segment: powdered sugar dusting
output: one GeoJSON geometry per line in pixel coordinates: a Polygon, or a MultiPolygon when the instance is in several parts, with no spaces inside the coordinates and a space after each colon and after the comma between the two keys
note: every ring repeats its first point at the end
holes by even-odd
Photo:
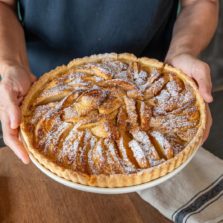
{"type": "Polygon", "coordinates": [[[85,173],[100,174],[134,173],[141,169],[160,164],[165,161],[159,154],[156,147],[156,141],[168,152],[172,147],[175,154],[179,153],[196,133],[199,116],[199,112],[193,90],[175,75],[164,73],[155,68],[143,69],[143,65],[136,62],[127,62],[110,59],[105,59],[81,65],[71,69],[71,71],[46,84],[46,88],[36,97],[45,104],[32,106],[33,114],[29,121],[37,135],[35,140],[44,151],[46,155],[54,156],[61,164],[69,165],[69,168],[85,173]],[[95,135],[95,130],[103,132],[95,135]],[[123,115],[119,117],[120,111],[123,111],[123,115]],[[119,104],[115,106],[117,99],[119,104]],[[143,121],[147,125],[143,127],[143,121]],[[104,103],[109,104],[106,108],[104,103]]]}
{"type": "Polygon", "coordinates": [[[148,74],[144,71],[140,71],[138,74],[138,72],[134,72],[133,75],[134,81],[137,86],[140,90],[144,90],[145,88],[144,84],[146,83],[148,74]]]}
{"type": "Polygon", "coordinates": [[[39,95],[43,97],[44,95],[45,97],[48,96],[59,94],[59,93],[65,91],[63,90],[68,90],[71,88],[67,85],[61,85],[63,84],[59,85],[58,85],[54,87],[43,91],[43,92],[39,95]]]}
{"type": "Polygon", "coordinates": [[[51,109],[55,106],[55,103],[49,103],[49,104],[37,106],[34,111],[34,113],[31,120],[31,124],[36,124],[38,120],[42,117],[51,109]]]}
{"type": "Polygon", "coordinates": [[[132,150],[134,156],[137,161],[137,162],[140,167],[140,168],[144,168],[148,167],[148,164],[144,153],[142,148],[139,143],[135,140],[131,140],[129,143],[129,145],[132,150]]]}
{"type": "Polygon", "coordinates": [[[128,148],[125,148],[124,143],[123,137],[121,137],[119,141],[119,150],[121,154],[122,158],[122,163],[124,164],[122,164],[124,168],[126,173],[128,173],[135,172],[136,168],[135,167],[131,162],[128,157],[127,154],[126,149],[128,148]]]}
{"type": "Polygon", "coordinates": [[[159,156],[155,148],[152,144],[150,140],[148,134],[147,136],[146,132],[138,130],[135,130],[131,132],[131,133],[136,141],[140,144],[151,166],[151,160],[158,160],[159,158],[159,156]]]}

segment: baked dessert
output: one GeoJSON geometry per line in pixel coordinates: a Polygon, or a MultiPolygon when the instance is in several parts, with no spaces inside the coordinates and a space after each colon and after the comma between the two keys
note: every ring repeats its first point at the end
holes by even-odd
{"type": "Polygon", "coordinates": [[[201,144],[204,132],[206,120],[205,105],[194,82],[179,70],[153,59],[145,58],[137,58],[133,55],[128,53],[120,54],[111,53],[91,56],[73,60],[66,66],[61,66],[43,75],[31,88],[22,105],[22,112],[21,135],[27,149],[39,163],[57,175],[71,181],[82,184],[100,187],[121,187],[141,184],[158,178],[172,171],[186,161],[201,144]]]}

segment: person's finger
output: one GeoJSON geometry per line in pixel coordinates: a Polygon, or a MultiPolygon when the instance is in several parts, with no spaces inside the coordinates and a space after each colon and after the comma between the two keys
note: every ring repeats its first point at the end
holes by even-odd
{"type": "Polygon", "coordinates": [[[24,99],[24,97],[23,96],[19,96],[17,99],[17,104],[19,107],[24,99]]]}
{"type": "Polygon", "coordinates": [[[6,145],[10,147],[14,152],[17,156],[17,157],[21,159],[24,164],[28,164],[29,162],[29,158],[28,154],[21,141],[19,141],[18,134],[18,129],[11,129],[9,124],[10,122],[8,115],[5,113],[1,113],[2,128],[3,134],[3,139],[6,145]]]}
{"type": "Polygon", "coordinates": [[[212,118],[210,110],[208,104],[206,107],[207,118],[206,121],[206,128],[205,133],[203,138],[203,142],[201,143],[204,143],[207,139],[209,135],[212,124],[212,118]]]}
{"type": "Polygon", "coordinates": [[[210,69],[208,65],[204,63],[199,64],[201,65],[195,65],[195,69],[193,71],[192,76],[196,81],[198,84],[199,90],[202,96],[207,103],[209,103],[213,101],[213,98],[211,94],[212,86],[211,82],[210,69]]]}
{"type": "Polygon", "coordinates": [[[18,106],[13,104],[12,104],[10,105],[9,106],[10,123],[10,127],[13,129],[17,129],[19,127],[21,120],[21,112],[18,106]]]}
{"type": "Polygon", "coordinates": [[[30,75],[30,79],[32,83],[36,81],[37,79],[35,75],[31,73],[30,75]]]}
{"type": "Polygon", "coordinates": [[[10,122],[10,127],[13,129],[15,129],[19,127],[21,120],[21,114],[20,110],[18,106],[18,102],[17,95],[16,93],[9,89],[7,89],[7,87],[2,84],[0,87],[1,96],[2,95],[4,95],[4,101],[2,107],[4,108],[4,112],[6,112],[9,114],[10,122]]]}

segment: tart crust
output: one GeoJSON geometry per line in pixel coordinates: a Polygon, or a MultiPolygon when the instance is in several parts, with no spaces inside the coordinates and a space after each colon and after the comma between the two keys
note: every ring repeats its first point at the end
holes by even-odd
{"type": "Polygon", "coordinates": [[[22,122],[20,126],[20,136],[28,152],[44,167],[60,177],[73,182],[96,187],[109,187],[107,188],[123,187],[137,185],[151,181],[161,177],[171,172],[185,162],[201,145],[206,125],[206,108],[203,100],[199,93],[196,85],[192,79],[191,79],[180,70],[166,64],[164,64],[154,59],[150,59],[145,57],[139,58],[135,57],[133,54],[125,53],[122,54],[111,53],[107,54],[101,54],[72,60],[67,66],[63,65],[43,75],[31,88],[24,100],[22,106],[22,122]],[[104,174],[94,175],[90,175],[60,166],[33,147],[31,133],[26,130],[25,123],[25,119],[29,112],[29,106],[33,99],[37,95],[44,84],[56,77],[58,77],[72,68],[79,65],[91,62],[96,62],[106,58],[118,59],[122,59],[122,61],[130,61],[139,62],[148,67],[153,67],[177,74],[177,76],[192,88],[200,113],[200,123],[195,136],[193,138],[184,149],[173,157],[164,162],[159,165],[140,170],[139,172],[127,174],[112,174],[108,175],[104,174]]]}

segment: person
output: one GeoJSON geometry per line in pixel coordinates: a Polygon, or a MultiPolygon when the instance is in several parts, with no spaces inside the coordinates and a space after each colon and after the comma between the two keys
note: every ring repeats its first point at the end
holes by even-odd
{"type": "MultiPolygon", "coordinates": [[[[212,102],[211,90],[212,86],[209,66],[197,57],[208,44],[214,34],[217,25],[219,4],[218,0],[180,0],[180,12],[177,16],[178,6],[178,0],[159,0],[155,1],[149,0],[136,1],[132,0],[94,0],[90,1],[74,0],[55,1],[45,0],[32,1],[26,0],[0,0],[0,72],[1,76],[0,89],[1,100],[0,105],[0,116],[2,125],[4,141],[24,163],[29,163],[29,157],[19,138],[19,126],[21,119],[21,112],[19,107],[23,99],[36,77],[58,65],[65,63],[76,57],[107,52],[130,52],[140,56],[153,57],[166,62],[180,69],[197,82],[200,92],[206,103],[212,102]]],[[[211,124],[211,115],[207,105],[208,119],[204,140],[207,138],[211,124]]]]}

